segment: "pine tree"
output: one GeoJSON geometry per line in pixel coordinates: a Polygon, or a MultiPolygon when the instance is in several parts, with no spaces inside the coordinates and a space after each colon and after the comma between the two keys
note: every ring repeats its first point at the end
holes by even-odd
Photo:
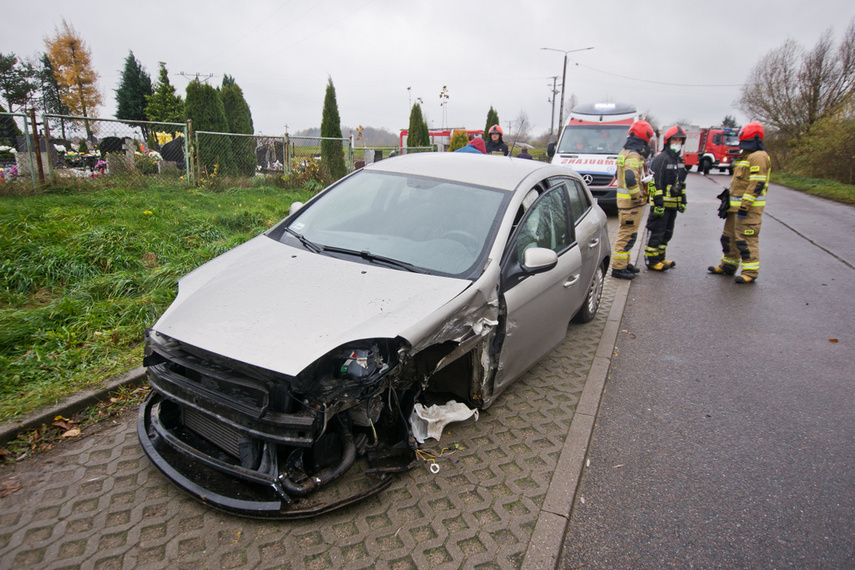
{"type": "MultiPolygon", "coordinates": [[[[149,121],[159,121],[176,123],[184,121],[184,102],[181,96],[175,93],[175,88],[170,84],[165,62],[160,62],[159,77],[152,94],[146,98],[146,116],[149,121]]],[[[155,131],[173,132],[175,127],[163,125],[154,126],[155,131]]]]}
{"type": "MultiPolygon", "coordinates": [[[[331,77],[329,77],[325,95],[321,128],[321,137],[342,139],[339,111],[338,113],[335,89],[331,77]]],[[[346,175],[346,170],[342,142],[337,140],[321,140],[321,155],[322,163],[334,181],[346,175]]]]}
{"type": "MultiPolygon", "coordinates": [[[[40,104],[41,108],[45,113],[63,115],[70,115],[71,111],[62,101],[60,94],[60,88],[57,82],[54,72],[53,67],[47,54],[43,53],[40,62],[41,66],[37,73],[37,78],[40,82],[41,86],[41,100],[40,104]]],[[[59,119],[60,130],[62,139],[66,139],[66,119],[59,119]]],[[[52,130],[56,123],[56,119],[49,119],[52,130]]]]}
{"type": "Polygon", "coordinates": [[[486,141],[490,139],[489,134],[489,129],[494,125],[500,125],[499,118],[497,111],[491,106],[488,112],[486,124],[482,138],[486,141]]]}
{"type": "Polygon", "coordinates": [[[409,121],[407,143],[407,147],[425,147],[430,146],[430,141],[429,130],[426,122],[423,118],[421,108],[419,103],[415,103],[412,108],[409,121]]]}
{"type": "MultiPolygon", "coordinates": [[[[187,119],[192,121],[194,132],[205,131],[219,133],[228,133],[228,125],[222,101],[216,89],[195,79],[188,84],[186,91],[185,113],[187,119]]],[[[200,161],[209,174],[213,172],[217,164],[221,171],[229,173],[233,172],[233,162],[230,142],[223,137],[215,135],[199,135],[199,146],[198,150],[200,161]]]]}
{"type": "MultiPolygon", "coordinates": [[[[63,19],[62,28],[57,28],[55,36],[45,40],[48,56],[51,62],[60,90],[60,97],[72,114],[84,117],[90,117],[102,101],[97,84],[99,76],[91,66],[91,54],[88,47],[77,31],[63,19]]],[[[91,121],[83,120],[88,138],[91,137],[93,129],[91,121]]]]}
{"type": "Polygon", "coordinates": [[[10,112],[20,112],[26,107],[37,88],[37,84],[33,79],[35,75],[35,71],[29,63],[19,61],[15,53],[5,54],[0,53],[0,89],[10,112]]]}
{"type": "MultiPolygon", "coordinates": [[[[129,52],[118,88],[115,92],[117,105],[116,118],[137,121],[143,121],[147,120],[146,110],[148,98],[152,96],[152,85],[150,76],[135,58],[132,51],[129,52]]],[[[149,125],[139,125],[142,131],[143,138],[148,139],[149,125]]],[[[132,126],[138,125],[128,123],[132,126]]]]}
{"type": "MultiPolygon", "coordinates": [[[[244,97],[242,90],[231,76],[225,74],[220,92],[228,125],[228,133],[253,134],[254,130],[250,109],[244,97]]],[[[232,149],[237,173],[247,176],[252,176],[256,171],[255,139],[249,137],[232,137],[232,149]]]]}

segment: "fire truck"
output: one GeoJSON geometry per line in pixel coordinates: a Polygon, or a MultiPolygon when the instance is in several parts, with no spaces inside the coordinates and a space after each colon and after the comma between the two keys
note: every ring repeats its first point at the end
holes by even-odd
{"type": "Polygon", "coordinates": [[[740,154],[738,134],[739,128],[711,127],[698,130],[687,130],[687,140],[683,151],[683,155],[687,171],[697,165],[698,172],[708,174],[712,168],[718,168],[720,172],[732,172],[732,163],[740,154]]]}
{"type": "Polygon", "coordinates": [[[570,117],[561,134],[557,146],[553,143],[549,143],[547,153],[552,159],[552,163],[571,167],[580,174],[600,205],[612,209],[616,208],[616,160],[626,141],[629,128],[639,117],[635,105],[608,102],[578,105],[571,110],[570,117]]]}

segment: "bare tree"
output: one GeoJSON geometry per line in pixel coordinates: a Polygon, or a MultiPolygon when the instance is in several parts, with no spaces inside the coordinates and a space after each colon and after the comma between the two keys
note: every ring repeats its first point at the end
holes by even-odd
{"type": "Polygon", "coordinates": [[[832,44],[832,34],[830,29],[823,34],[812,50],[806,52],[795,40],[789,39],[781,46],[768,53],[754,66],[744,87],[738,105],[744,112],[787,137],[800,137],[818,120],[833,113],[855,93],[855,19],[852,20],[836,52],[832,44]]]}
{"type": "Polygon", "coordinates": [[[512,123],[512,133],[508,133],[513,137],[513,141],[522,142],[528,141],[528,131],[529,123],[527,113],[523,110],[521,110],[516,118],[512,123]]]}

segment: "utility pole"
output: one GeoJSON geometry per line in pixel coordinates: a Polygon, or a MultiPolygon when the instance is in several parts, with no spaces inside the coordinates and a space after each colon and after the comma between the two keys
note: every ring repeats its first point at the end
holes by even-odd
{"type": "Polygon", "coordinates": [[[561,50],[543,47],[541,50],[557,51],[563,53],[564,53],[564,59],[561,94],[561,102],[559,116],[559,129],[563,129],[563,118],[564,102],[566,82],[566,78],[567,56],[569,53],[594,49],[593,45],[592,47],[582,48],[570,50],[561,50]]]}
{"type": "Polygon", "coordinates": [[[193,78],[193,74],[187,74],[183,71],[178,74],[184,77],[190,81],[192,81],[191,77],[198,81],[200,77],[204,78],[202,83],[206,83],[209,79],[214,77],[214,74],[201,74],[197,72],[193,78]]]}
{"type": "Polygon", "coordinates": [[[558,76],[552,76],[553,82],[551,94],[551,97],[548,101],[552,103],[551,118],[549,135],[551,140],[553,135],[554,127],[554,114],[555,100],[555,96],[558,92],[556,88],[556,84],[558,76]]]}

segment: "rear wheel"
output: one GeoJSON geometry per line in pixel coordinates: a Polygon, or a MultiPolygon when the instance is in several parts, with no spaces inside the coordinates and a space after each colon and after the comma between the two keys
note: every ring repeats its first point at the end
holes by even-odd
{"type": "Polygon", "coordinates": [[[704,159],[699,165],[699,171],[703,172],[704,175],[708,175],[711,167],[711,161],[707,159],[704,159]]]}
{"type": "Polygon", "coordinates": [[[594,319],[597,313],[600,303],[603,291],[603,286],[605,273],[602,263],[596,269],[583,304],[572,320],[578,323],[587,323],[594,319]]]}

